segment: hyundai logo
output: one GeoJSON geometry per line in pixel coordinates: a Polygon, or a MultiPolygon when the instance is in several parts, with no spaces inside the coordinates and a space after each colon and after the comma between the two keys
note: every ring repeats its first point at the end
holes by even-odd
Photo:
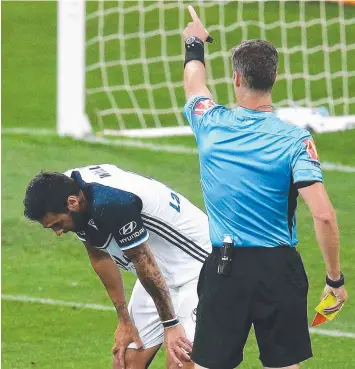
{"type": "Polygon", "coordinates": [[[137,223],[134,221],[128,223],[121,228],[119,230],[119,234],[122,235],[127,235],[133,232],[133,230],[137,227],[137,223]]]}

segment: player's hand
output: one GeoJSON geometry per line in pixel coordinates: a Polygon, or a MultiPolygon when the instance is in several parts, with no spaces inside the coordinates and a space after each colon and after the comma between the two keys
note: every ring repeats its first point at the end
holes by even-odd
{"type": "Polygon", "coordinates": [[[205,42],[208,38],[209,34],[205,28],[197,15],[196,11],[194,9],[190,4],[188,7],[188,9],[192,19],[192,22],[189,23],[183,32],[183,36],[184,40],[192,36],[198,37],[201,40],[205,42]]]}
{"type": "Polygon", "coordinates": [[[348,299],[348,295],[344,286],[342,286],[339,288],[333,288],[327,285],[326,285],[322,294],[321,299],[322,299],[328,294],[333,294],[337,300],[336,303],[329,307],[324,309],[324,313],[326,314],[330,314],[335,312],[339,310],[343,306],[344,302],[348,299]]]}
{"type": "Polygon", "coordinates": [[[191,362],[191,357],[186,353],[190,353],[192,350],[192,344],[186,337],[184,329],[180,323],[176,326],[164,329],[165,343],[166,349],[172,360],[180,369],[183,365],[183,362],[191,362]]]}
{"type": "Polygon", "coordinates": [[[128,323],[120,323],[117,328],[115,332],[114,337],[115,342],[112,348],[112,352],[115,357],[113,363],[113,369],[125,369],[125,353],[128,346],[133,342],[137,345],[138,350],[143,350],[143,344],[140,338],[137,328],[130,322],[128,323]]]}

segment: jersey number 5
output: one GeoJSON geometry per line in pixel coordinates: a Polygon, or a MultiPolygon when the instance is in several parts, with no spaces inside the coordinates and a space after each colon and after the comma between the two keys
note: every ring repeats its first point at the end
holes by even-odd
{"type": "Polygon", "coordinates": [[[169,202],[169,205],[173,208],[178,212],[180,213],[180,200],[178,196],[174,193],[171,193],[171,196],[173,200],[173,202],[169,202]]]}

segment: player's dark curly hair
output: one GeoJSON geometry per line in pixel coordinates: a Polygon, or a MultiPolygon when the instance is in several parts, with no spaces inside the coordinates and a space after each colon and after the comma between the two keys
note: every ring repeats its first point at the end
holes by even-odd
{"type": "Polygon", "coordinates": [[[276,48],[269,42],[262,40],[249,40],[243,42],[232,50],[232,59],[233,71],[242,74],[242,82],[248,89],[257,90],[265,92],[271,91],[276,78],[277,67],[278,63],[278,54],[276,48]]]}
{"type": "Polygon", "coordinates": [[[57,213],[68,213],[67,200],[70,195],[79,195],[80,188],[77,182],[73,179],[61,173],[55,172],[41,172],[33,178],[27,187],[24,202],[24,213],[25,217],[31,220],[38,221],[42,219],[48,212],[57,213]]]}

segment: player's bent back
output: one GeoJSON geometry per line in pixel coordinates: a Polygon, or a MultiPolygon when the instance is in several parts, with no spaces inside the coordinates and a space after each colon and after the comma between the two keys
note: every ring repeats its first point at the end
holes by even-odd
{"type": "Polygon", "coordinates": [[[88,193],[92,201],[93,213],[97,215],[88,221],[84,230],[77,232],[78,238],[109,254],[114,261],[124,269],[135,272],[133,264],[124,255],[122,251],[136,246],[149,239],[148,243],[167,282],[170,287],[180,286],[198,277],[203,262],[211,251],[208,229],[208,218],[204,213],[183,196],[160,182],[131,172],[124,171],[111,164],[102,164],[68,170],[65,174],[75,179],[83,190],[88,193]],[[113,234],[105,231],[105,223],[114,223],[117,231],[113,234]]]}

